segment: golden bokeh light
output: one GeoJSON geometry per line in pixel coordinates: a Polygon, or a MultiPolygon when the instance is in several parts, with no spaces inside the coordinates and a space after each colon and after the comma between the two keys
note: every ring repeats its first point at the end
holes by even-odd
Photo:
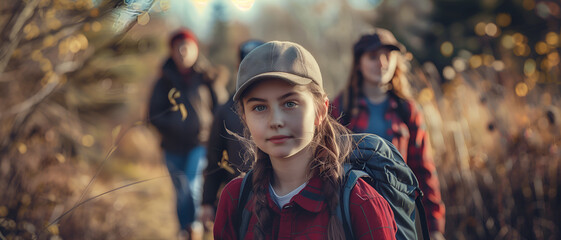
{"type": "Polygon", "coordinates": [[[210,1],[208,0],[192,0],[192,1],[195,5],[199,5],[203,6],[208,4],[210,1]]]}
{"type": "Polygon", "coordinates": [[[160,0],[159,3],[160,8],[162,11],[166,11],[170,9],[171,5],[171,1],[169,0],[160,0]]]}
{"type": "Polygon", "coordinates": [[[50,35],[46,36],[43,40],[43,46],[46,47],[51,47],[55,45],[56,41],[55,37],[53,35],[50,35]]]}
{"type": "Polygon", "coordinates": [[[100,22],[96,21],[94,21],[93,23],[92,21],[91,28],[93,32],[99,32],[101,30],[102,26],[100,22]]]}
{"type": "Polygon", "coordinates": [[[533,74],[525,78],[525,82],[526,82],[530,90],[531,89],[533,88],[540,77],[539,71],[538,73],[537,71],[533,74]]]}
{"type": "Polygon", "coordinates": [[[21,154],[25,154],[27,151],[28,150],[26,145],[23,143],[19,143],[17,147],[19,153],[21,154]]]}
{"type": "Polygon", "coordinates": [[[512,35],[512,36],[514,40],[515,44],[521,44],[526,42],[527,38],[523,35],[520,33],[516,33],[512,35]]]}
{"type": "Polygon", "coordinates": [[[513,50],[515,55],[520,56],[528,56],[530,53],[530,47],[526,44],[517,44],[515,48],[513,50]]]}
{"type": "Polygon", "coordinates": [[[40,31],[39,27],[33,22],[28,24],[23,28],[23,32],[25,33],[25,39],[29,40],[39,35],[40,31]]]}
{"type": "Polygon", "coordinates": [[[481,66],[483,61],[481,57],[482,56],[476,55],[472,55],[469,60],[470,66],[472,69],[475,69],[481,66]]]}
{"type": "Polygon", "coordinates": [[[149,16],[148,12],[144,12],[146,13],[143,13],[139,15],[138,15],[137,19],[137,23],[140,25],[144,25],[148,24],[150,20],[150,16],[149,16]]]}
{"type": "Polygon", "coordinates": [[[497,60],[495,61],[493,61],[492,66],[496,71],[503,71],[505,69],[505,65],[503,61],[497,60]]]}
{"type": "Polygon", "coordinates": [[[493,23],[489,23],[485,25],[485,34],[487,34],[489,36],[494,37],[498,35],[499,31],[498,26],[493,23]]]}
{"type": "Polygon", "coordinates": [[[514,38],[510,35],[504,35],[501,40],[501,43],[503,47],[507,49],[511,49],[514,48],[515,44],[514,38]]]}
{"type": "Polygon", "coordinates": [[[48,228],[47,226],[47,231],[53,235],[55,235],[55,236],[60,234],[59,227],[58,229],[58,224],[51,224],[48,228]]]}
{"type": "Polygon", "coordinates": [[[491,66],[495,59],[494,56],[488,54],[484,54],[482,57],[483,61],[483,65],[487,66],[491,66]]]}
{"type": "Polygon", "coordinates": [[[533,59],[527,59],[524,63],[524,68],[523,68],[524,73],[526,76],[530,76],[535,73],[537,65],[536,66],[536,61],[533,59]]]}
{"type": "Polygon", "coordinates": [[[90,23],[86,23],[83,25],[83,29],[85,32],[89,32],[91,29],[91,24],[90,23]]]}
{"type": "Polygon", "coordinates": [[[535,49],[536,53],[541,54],[539,55],[543,55],[547,53],[548,51],[548,46],[545,42],[541,41],[537,43],[536,42],[535,49]]]}
{"type": "Polygon", "coordinates": [[[451,56],[454,50],[453,44],[451,42],[447,41],[443,43],[442,42],[440,49],[442,55],[447,57],[451,56]]]}
{"type": "Polygon", "coordinates": [[[82,145],[86,147],[90,147],[94,145],[95,141],[94,137],[91,135],[87,134],[83,136],[81,140],[82,145]]]}
{"type": "Polygon", "coordinates": [[[520,97],[523,97],[527,95],[529,90],[528,85],[525,83],[521,82],[521,83],[516,84],[515,89],[516,95],[520,97]]]}
{"type": "Polygon", "coordinates": [[[454,69],[458,72],[463,72],[466,68],[466,64],[465,60],[460,58],[457,58],[453,60],[453,65],[454,69]]]}
{"type": "Polygon", "coordinates": [[[497,25],[501,27],[505,27],[511,24],[511,19],[512,21],[510,14],[505,13],[501,13],[497,15],[496,20],[497,25]]]}
{"type": "Polygon", "coordinates": [[[425,88],[421,90],[418,97],[419,102],[424,103],[432,101],[434,98],[434,93],[432,89],[430,88],[425,88]]]}
{"type": "Polygon", "coordinates": [[[255,2],[255,0],[232,0],[232,2],[238,9],[243,11],[247,11],[251,9],[255,2]]]}
{"type": "Polygon", "coordinates": [[[83,34],[79,34],[75,36],[75,40],[79,42],[80,46],[80,49],[83,50],[87,49],[89,44],[87,37],[83,34]]]}
{"type": "Polygon", "coordinates": [[[485,35],[485,31],[486,25],[484,22],[481,22],[477,23],[474,29],[475,33],[479,36],[483,36],[485,35]]]}
{"type": "Polygon", "coordinates": [[[552,52],[547,55],[547,59],[550,61],[553,66],[560,64],[560,57],[559,52],[558,52],[554,51],[556,52],[552,52]]]}
{"type": "Polygon", "coordinates": [[[59,153],[58,153],[54,155],[56,156],[55,157],[59,163],[64,163],[66,160],[65,156],[63,154],[59,153]]]}
{"type": "Polygon", "coordinates": [[[193,4],[198,11],[203,11],[205,9],[209,2],[209,0],[192,0],[193,4]]]}
{"type": "Polygon", "coordinates": [[[545,40],[548,45],[553,46],[557,46],[559,43],[559,35],[554,32],[550,32],[546,34],[546,36],[545,40]]]}
{"type": "Polygon", "coordinates": [[[43,58],[43,55],[41,51],[39,50],[34,50],[31,54],[31,59],[35,61],[38,61],[43,58]]]}
{"type": "Polygon", "coordinates": [[[90,13],[90,17],[98,17],[99,15],[99,9],[97,8],[95,8],[91,10],[90,13]]]}
{"type": "Polygon", "coordinates": [[[443,76],[448,80],[453,80],[456,75],[456,72],[453,67],[449,66],[445,66],[443,70],[443,76]]]}
{"type": "Polygon", "coordinates": [[[52,71],[53,67],[51,61],[45,58],[39,61],[40,67],[40,68],[43,72],[47,72],[52,71]]]}
{"type": "Polygon", "coordinates": [[[75,53],[76,53],[81,50],[82,47],[79,40],[74,37],[72,37],[68,39],[69,45],[68,43],[69,50],[70,52],[75,53]]]}

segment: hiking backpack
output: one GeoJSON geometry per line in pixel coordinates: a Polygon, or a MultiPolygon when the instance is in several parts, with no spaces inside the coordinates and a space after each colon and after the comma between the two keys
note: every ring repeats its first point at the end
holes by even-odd
{"type": "MultiPolygon", "coordinates": [[[[421,200],[423,195],[416,178],[412,171],[407,165],[398,151],[390,142],[374,134],[351,134],[354,148],[344,166],[344,179],[340,191],[340,202],[337,215],[343,224],[346,239],[355,239],[352,230],[350,211],[350,197],[351,191],[359,178],[363,178],[369,184],[388,202],[393,212],[397,227],[396,239],[417,239],[417,231],[422,231],[423,240],[430,239],[424,209],[421,200]],[[421,230],[416,228],[416,220],[420,221],[421,230]],[[418,211],[419,219],[416,219],[416,210],[418,211]]],[[[249,171],[244,177],[240,191],[238,206],[237,219],[240,219],[238,228],[238,239],[244,239],[252,213],[244,207],[252,194],[252,171],[249,171]]]]}

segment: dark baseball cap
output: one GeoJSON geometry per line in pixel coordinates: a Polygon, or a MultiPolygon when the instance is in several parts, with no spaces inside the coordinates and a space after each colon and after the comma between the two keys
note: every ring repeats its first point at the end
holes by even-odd
{"type": "Polygon", "coordinates": [[[396,50],[405,53],[406,49],[402,44],[397,41],[395,37],[389,30],[381,28],[376,28],[369,33],[362,35],[359,40],[355,43],[353,48],[355,57],[360,57],[363,53],[385,47],[391,50],[396,50]]]}
{"type": "Polygon", "coordinates": [[[238,101],[242,93],[250,86],[259,80],[267,78],[279,78],[290,82],[294,84],[303,85],[314,82],[323,88],[322,78],[319,66],[312,54],[300,45],[292,42],[271,41],[260,46],[251,51],[243,60],[240,64],[236,84],[236,91],[233,97],[234,101],[238,101]]]}

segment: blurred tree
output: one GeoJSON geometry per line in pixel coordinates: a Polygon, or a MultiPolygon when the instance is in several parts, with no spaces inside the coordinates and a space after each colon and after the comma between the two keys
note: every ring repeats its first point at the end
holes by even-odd
{"type": "MultiPolygon", "coordinates": [[[[76,216],[82,221],[63,221],[64,225],[50,224],[76,203],[83,200],[89,190],[86,186],[90,169],[82,167],[95,159],[103,159],[101,136],[90,128],[92,124],[100,123],[99,116],[121,105],[126,97],[126,82],[116,76],[131,75],[127,72],[109,71],[111,54],[119,54],[127,44],[120,41],[126,32],[139,20],[146,15],[153,2],[149,0],[102,0],[98,1],[80,0],[28,0],[24,1],[8,1],[0,5],[0,35],[3,40],[0,51],[0,185],[0,237],[11,239],[18,237],[26,239],[48,239],[54,237],[73,238],[78,236],[76,232],[82,232],[85,239],[101,239],[109,232],[125,226],[116,224],[101,231],[88,231],[87,229],[103,228],[98,219],[105,217],[103,211],[76,210],[76,216]]],[[[102,201],[95,208],[105,208],[102,201]]]]}

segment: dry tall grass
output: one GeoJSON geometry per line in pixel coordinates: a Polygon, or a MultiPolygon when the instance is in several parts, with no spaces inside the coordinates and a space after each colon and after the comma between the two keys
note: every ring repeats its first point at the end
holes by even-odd
{"type": "Polygon", "coordinates": [[[496,70],[490,66],[484,66],[458,73],[454,79],[440,86],[427,84],[419,93],[418,98],[424,109],[436,157],[443,197],[447,210],[446,237],[450,239],[556,239],[560,238],[561,214],[560,178],[561,144],[561,115],[559,103],[560,92],[559,73],[559,64],[544,73],[546,81],[533,85],[529,92],[521,91],[519,83],[527,84],[532,78],[524,78],[514,65],[501,71],[496,70]]]}

